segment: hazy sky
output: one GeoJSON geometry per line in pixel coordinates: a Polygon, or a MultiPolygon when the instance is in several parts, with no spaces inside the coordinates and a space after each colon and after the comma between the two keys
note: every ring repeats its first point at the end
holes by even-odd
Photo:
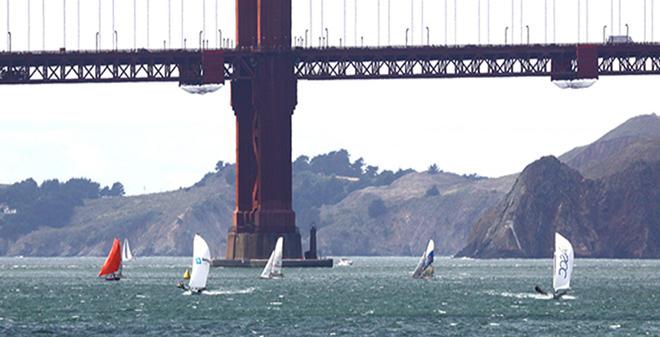
{"type": "MultiPolygon", "coordinates": [[[[446,171],[496,176],[520,171],[526,164],[546,154],[559,155],[576,146],[589,143],[632,116],[656,112],[657,100],[654,96],[660,77],[605,77],[587,90],[561,90],[546,79],[474,79],[299,82],[299,101],[294,116],[294,157],[303,154],[312,156],[341,148],[347,149],[355,159],[362,156],[370,164],[388,169],[409,168],[424,170],[433,162],[446,171]]],[[[163,191],[189,185],[200,179],[219,160],[235,162],[235,120],[229,104],[229,87],[205,96],[190,95],[171,84],[113,84],[0,86],[0,143],[2,147],[0,183],[11,183],[31,176],[38,180],[86,176],[103,184],[121,181],[129,194],[163,191]]],[[[444,0],[425,0],[423,26],[421,20],[421,0],[414,0],[414,44],[421,44],[423,27],[429,26],[431,43],[444,45],[444,0]]],[[[557,42],[577,41],[577,0],[557,0],[557,42]]],[[[457,10],[458,43],[477,43],[477,0],[461,1],[457,10]]],[[[377,45],[377,0],[359,0],[357,36],[364,36],[366,45],[377,45]]],[[[27,0],[10,0],[12,49],[27,49],[27,0]]],[[[168,36],[167,0],[150,0],[150,46],[161,46],[168,36]]],[[[523,26],[529,25],[531,42],[544,42],[544,0],[524,0],[523,26]]],[[[46,5],[46,49],[55,49],[62,45],[62,2],[49,0],[46,5]]],[[[405,44],[405,30],[411,25],[410,0],[392,0],[391,44],[405,44]]],[[[116,0],[116,27],[120,48],[133,48],[132,1],[116,0]]],[[[94,37],[98,27],[98,1],[81,1],[81,48],[94,48],[94,37]]],[[[491,44],[504,43],[504,27],[511,24],[511,1],[491,0],[491,44]]],[[[610,25],[610,0],[590,1],[589,38],[593,43],[602,40],[603,25],[610,25]]],[[[325,0],[324,24],[334,45],[343,37],[343,0],[325,0]]],[[[621,23],[629,23],[633,39],[644,40],[643,0],[629,0],[624,4],[621,23]]],[[[188,46],[196,46],[201,25],[202,1],[186,0],[184,23],[188,46]]],[[[31,0],[31,49],[42,48],[41,1],[31,0]]],[[[309,0],[294,0],[294,34],[302,36],[309,25],[309,0]]],[[[233,36],[233,1],[219,0],[219,28],[223,29],[223,37],[233,36]]],[[[67,49],[77,49],[76,0],[67,0],[67,49]]],[[[102,47],[111,48],[111,0],[102,1],[102,47]]],[[[172,0],[172,47],[181,46],[181,1],[172,0]]],[[[146,46],[146,0],[138,1],[138,46],[146,46]]],[[[215,0],[206,0],[207,11],[206,28],[210,45],[215,44],[215,0]]],[[[347,1],[347,38],[351,45],[355,36],[352,0],[347,1]]],[[[387,0],[381,0],[381,43],[387,43],[387,0]]],[[[481,0],[481,42],[487,41],[487,0],[481,0]]],[[[520,43],[520,0],[514,3],[514,43],[520,43]]],[[[320,0],[313,0],[315,42],[321,30],[320,0]]],[[[0,35],[6,36],[6,0],[0,0],[0,35]]],[[[448,42],[454,43],[453,2],[449,0],[448,42]]],[[[581,40],[586,38],[586,0],[581,1],[581,40]]],[[[552,0],[548,0],[548,39],[552,42],[552,0]]],[[[647,39],[651,38],[651,15],[648,11],[647,39]]],[[[618,29],[618,11],[613,15],[618,29]]],[[[0,51],[8,49],[3,42],[0,51]]]]}

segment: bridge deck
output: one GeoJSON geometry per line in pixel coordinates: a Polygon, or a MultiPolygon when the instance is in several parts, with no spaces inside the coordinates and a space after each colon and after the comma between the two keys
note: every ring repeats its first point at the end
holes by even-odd
{"type": "Polygon", "coordinates": [[[660,74],[660,44],[631,44],[565,45],[433,46],[366,48],[295,48],[282,51],[270,51],[255,49],[193,50],[144,50],[33,52],[0,52],[0,84],[86,83],[95,82],[179,82],[197,84],[209,82],[203,75],[213,69],[223,73],[212,77],[214,82],[252,77],[253,69],[260,57],[278,53],[290,53],[294,61],[293,70],[297,78],[304,80],[415,78],[508,77],[551,76],[556,79],[592,78],[609,75],[637,75],[660,74]],[[581,65],[593,62],[591,71],[581,65]],[[212,67],[211,63],[222,63],[222,67],[212,67]]]}

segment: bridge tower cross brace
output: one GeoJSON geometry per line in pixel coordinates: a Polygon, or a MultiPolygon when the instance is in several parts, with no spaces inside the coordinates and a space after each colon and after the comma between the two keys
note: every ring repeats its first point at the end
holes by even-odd
{"type": "Polygon", "coordinates": [[[302,258],[302,252],[300,235],[295,223],[295,214],[292,208],[292,117],[297,101],[297,80],[294,73],[294,60],[291,49],[291,0],[236,0],[237,48],[252,50],[255,62],[254,73],[250,79],[234,80],[231,84],[231,102],[236,118],[236,159],[237,163],[236,186],[236,205],[233,215],[233,223],[228,235],[226,258],[235,260],[262,259],[268,258],[278,237],[284,236],[284,258],[302,258]]]}

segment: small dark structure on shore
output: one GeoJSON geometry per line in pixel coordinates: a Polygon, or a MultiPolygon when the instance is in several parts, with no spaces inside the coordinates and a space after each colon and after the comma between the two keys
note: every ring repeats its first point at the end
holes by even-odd
{"type": "Polygon", "coordinates": [[[314,260],[318,259],[317,253],[316,242],[316,233],[317,231],[315,226],[313,225],[310,230],[310,236],[309,241],[310,249],[304,253],[304,258],[307,260],[314,260]]]}

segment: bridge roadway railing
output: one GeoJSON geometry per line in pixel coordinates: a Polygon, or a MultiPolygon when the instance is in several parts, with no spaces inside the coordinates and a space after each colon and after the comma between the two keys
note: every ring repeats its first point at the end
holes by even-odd
{"type": "Polygon", "coordinates": [[[0,84],[84,83],[109,82],[185,82],[191,84],[201,84],[205,58],[210,60],[208,64],[217,66],[215,79],[236,79],[242,77],[251,77],[254,66],[246,63],[250,61],[249,52],[230,50],[162,50],[140,50],[42,52],[0,53],[0,84]]]}
{"type": "Polygon", "coordinates": [[[490,77],[524,77],[537,76],[564,79],[595,78],[606,75],[637,75],[660,74],[660,44],[629,44],[466,46],[453,47],[437,46],[366,48],[298,48],[270,51],[254,49],[194,50],[133,50],[0,53],[0,84],[119,82],[177,82],[187,84],[219,83],[228,80],[251,78],[259,59],[274,53],[289,54],[293,62],[292,69],[298,79],[308,80],[363,79],[490,77]]]}

